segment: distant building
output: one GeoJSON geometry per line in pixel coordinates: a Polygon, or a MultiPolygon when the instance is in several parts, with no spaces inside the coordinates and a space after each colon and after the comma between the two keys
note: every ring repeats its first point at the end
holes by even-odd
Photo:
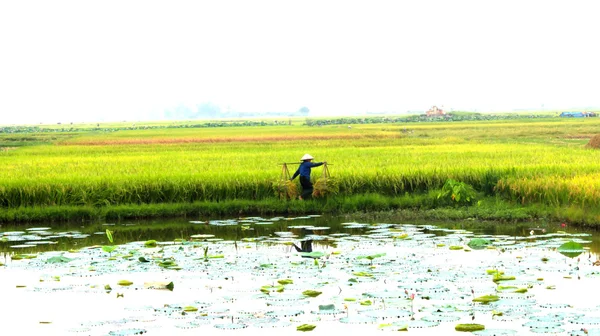
{"type": "Polygon", "coordinates": [[[594,117],[596,117],[596,113],[592,112],[562,112],[559,117],[575,118],[594,117]]]}
{"type": "Polygon", "coordinates": [[[428,117],[437,116],[444,116],[445,114],[445,112],[441,109],[436,106],[433,106],[431,109],[426,112],[426,114],[428,117]]]}

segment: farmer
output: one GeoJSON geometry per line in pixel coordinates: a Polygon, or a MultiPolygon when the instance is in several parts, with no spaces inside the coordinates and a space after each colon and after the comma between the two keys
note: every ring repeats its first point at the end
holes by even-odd
{"type": "Polygon", "coordinates": [[[311,163],[314,157],[309,154],[305,154],[301,159],[302,163],[300,165],[298,169],[290,180],[294,180],[300,174],[300,181],[302,188],[302,193],[300,197],[301,200],[308,199],[312,198],[313,186],[310,179],[311,168],[320,166],[327,162],[311,163]]]}

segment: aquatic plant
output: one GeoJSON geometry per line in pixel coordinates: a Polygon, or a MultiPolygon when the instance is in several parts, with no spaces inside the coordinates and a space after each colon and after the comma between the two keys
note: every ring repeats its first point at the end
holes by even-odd
{"type": "Polygon", "coordinates": [[[471,185],[451,179],[448,179],[444,184],[441,190],[438,195],[438,199],[443,200],[450,204],[465,205],[469,205],[473,203],[476,199],[476,191],[471,185]]]}
{"type": "MultiPolygon", "coordinates": [[[[112,256],[112,252],[118,247],[115,245],[104,245],[101,247],[103,251],[109,253],[109,256],[113,257],[112,256]]],[[[112,232],[108,229],[107,228],[105,233],[109,242],[112,243],[114,242],[112,232]]]]}

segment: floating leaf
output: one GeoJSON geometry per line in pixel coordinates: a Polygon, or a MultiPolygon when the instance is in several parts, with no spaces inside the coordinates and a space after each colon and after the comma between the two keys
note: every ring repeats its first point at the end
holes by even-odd
{"type": "Polygon", "coordinates": [[[564,255],[570,258],[574,258],[578,256],[585,251],[582,245],[573,241],[569,241],[569,242],[563,244],[557,248],[557,251],[563,255],[564,255]]]}
{"type": "Polygon", "coordinates": [[[149,240],[144,243],[145,248],[146,247],[152,248],[150,247],[156,247],[157,245],[157,241],[155,240],[149,240]]]}
{"type": "Polygon", "coordinates": [[[167,284],[167,286],[165,286],[168,290],[173,291],[174,287],[174,283],[173,282],[169,282],[171,283],[167,284]]]}
{"type": "Polygon", "coordinates": [[[319,291],[309,290],[307,290],[301,293],[304,295],[310,297],[316,297],[323,293],[319,291]]]}
{"type": "Polygon", "coordinates": [[[144,288],[149,289],[154,289],[161,290],[166,289],[172,291],[174,287],[174,286],[173,282],[145,282],[144,284],[144,288]]]}
{"type": "Polygon", "coordinates": [[[284,285],[293,284],[293,280],[291,279],[282,279],[277,281],[279,284],[284,285]]]}
{"type": "Polygon", "coordinates": [[[372,260],[377,258],[382,257],[386,255],[386,253],[378,253],[380,254],[376,254],[364,256],[359,256],[355,259],[365,259],[372,260]]]}
{"type": "Polygon", "coordinates": [[[493,280],[494,282],[507,281],[513,280],[517,279],[513,276],[509,276],[500,274],[496,274],[495,276],[494,274],[493,280]]]}
{"type": "Polygon", "coordinates": [[[260,289],[260,291],[267,294],[271,292],[283,292],[284,290],[284,286],[282,285],[270,286],[272,285],[265,285],[267,286],[262,286],[260,289]]]}
{"type": "Polygon", "coordinates": [[[325,305],[319,305],[318,307],[320,311],[325,310],[335,310],[335,305],[333,304],[329,304],[325,305]]]}
{"type": "Polygon", "coordinates": [[[315,325],[304,324],[297,327],[298,332],[299,331],[304,331],[302,332],[310,331],[314,330],[316,327],[315,325]]]}
{"type": "Polygon", "coordinates": [[[469,247],[475,250],[485,249],[487,246],[491,244],[491,241],[487,239],[481,238],[472,238],[467,244],[469,247]]]}
{"type": "Polygon", "coordinates": [[[118,285],[123,286],[129,286],[133,284],[133,282],[126,280],[121,280],[117,282],[118,285]]]}
{"type": "Polygon", "coordinates": [[[61,255],[62,256],[57,256],[51,257],[46,260],[46,263],[67,263],[75,259],[68,258],[61,255]]]}
{"type": "Polygon", "coordinates": [[[112,245],[110,246],[102,246],[102,249],[104,252],[111,253],[118,247],[113,245],[112,245]]]}
{"type": "Polygon", "coordinates": [[[485,304],[486,304],[490,302],[494,302],[499,300],[499,297],[495,295],[484,295],[486,296],[481,296],[473,299],[473,302],[481,302],[485,304]]]}
{"type": "Polygon", "coordinates": [[[485,326],[480,324],[459,324],[455,326],[455,330],[457,331],[466,332],[471,332],[483,330],[485,329],[485,326]]]}
{"type": "Polygon", "coordinates": [[[311,258],[320,258],[324,256],[325,254],[325,253],[317,251],[313,252],[305,252],[299,253],[302,257],[311,258]]]}

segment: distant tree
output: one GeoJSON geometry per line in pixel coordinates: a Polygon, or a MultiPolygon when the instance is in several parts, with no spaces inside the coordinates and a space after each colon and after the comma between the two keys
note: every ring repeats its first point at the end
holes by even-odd
{"type": "Polygon", "coordinates": [[[197,117],[202,117],[215,118],[220,116],[221,115],[221,111],[220,107],[214,104],[209,102],[205,102],[197,106],[197,117]]]}
{"type": "Polygon", "coordinates": [[[304,106],[302,107],[298,110],[299,113],[304,114],[308,114],[310,111],[308,107],[304,106]]]}

